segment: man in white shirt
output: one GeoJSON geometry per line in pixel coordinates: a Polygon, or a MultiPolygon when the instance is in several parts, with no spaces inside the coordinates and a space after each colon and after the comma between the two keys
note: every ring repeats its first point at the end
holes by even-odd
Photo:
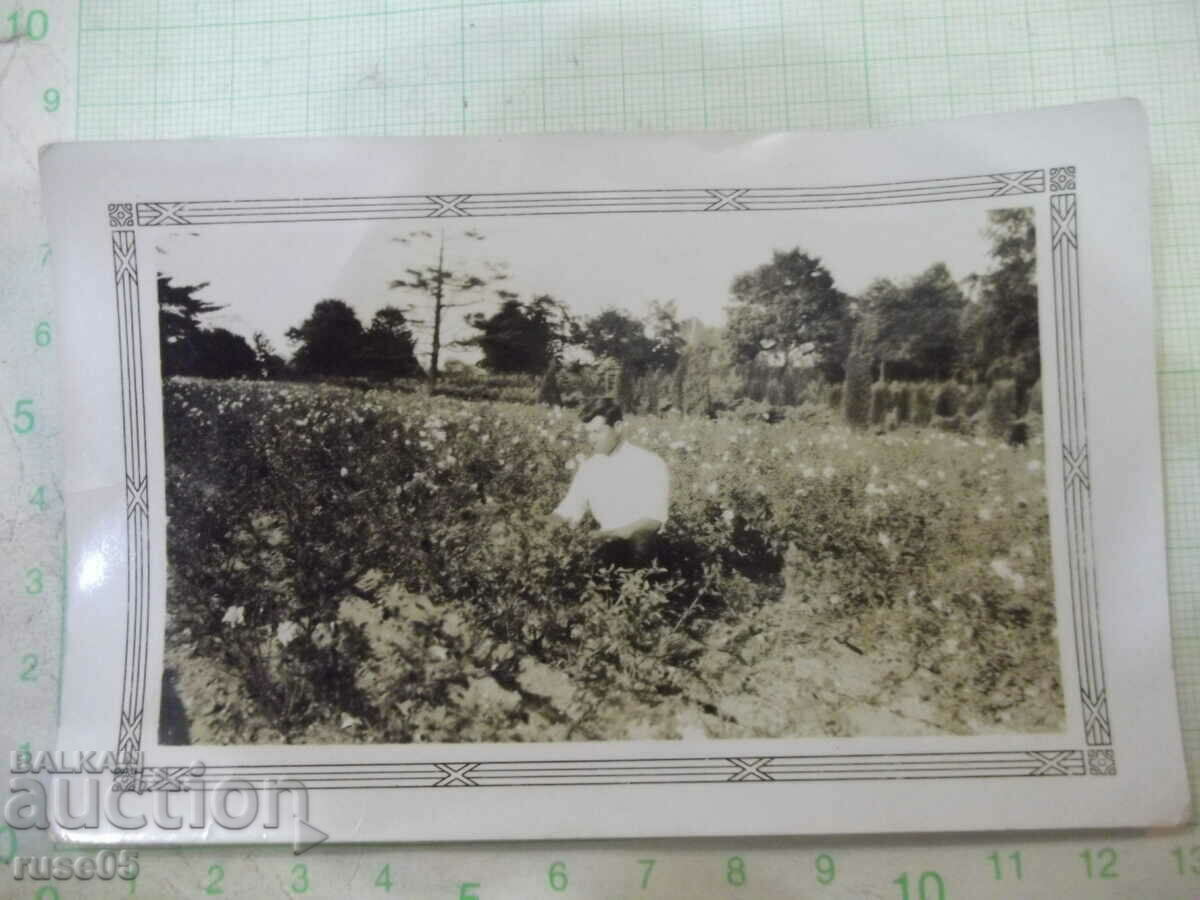
{"type": "Polygon", "coordinates": [[[600,527],[595,534],[601,541],[596,556],[605,563],[634,567],[647,565],[655,555],[657,535],[668,518],[670,480],[669,471],[662,457],[625,441],[622,424],[623,410],[612,398],[603,398],[587,405],[581,414],[594,455],[581,463],[565,498],[552,513],[555,518],[577,525],[589,511],[600,527]]]}

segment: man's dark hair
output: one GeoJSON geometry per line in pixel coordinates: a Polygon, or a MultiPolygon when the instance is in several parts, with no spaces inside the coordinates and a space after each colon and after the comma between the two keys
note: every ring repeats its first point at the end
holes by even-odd
{"type": "Polygon", "coordinates": [[[603,397],[589,401],[583,408],[580,415],[581,421],[585,423],[589,422],[598,416],[603,418],[606,424],[611,427],[623,419],[623,409],[612,397],[603,397]]]}

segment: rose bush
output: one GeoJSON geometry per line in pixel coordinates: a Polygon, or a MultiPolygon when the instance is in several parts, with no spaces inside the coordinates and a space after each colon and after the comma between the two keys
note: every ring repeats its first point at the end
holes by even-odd
{"type": "Polygon", "coordinates": [[[1055,728],[1061,708],[1046,504],[1037,441],[1023,449],[928,429],[869,435],[803,419],[781,423],[631,417],[629,439],[664,456],[672,471],[672,505],[656,568],[634,572],[597,566],[586,530],[550,525],[545,518],[564,493],[584,448],[578,420],[566,410],[421,395],[377,387],[168,379],[165,387],[170,643],[235,675],[243,698],[290,740],[341,734],[348,740],[534,740],[607,737],[613,711],[713,702],[701,661],[732,623],[753,630],[754,618],[784,597],[799,603],[822,632],[866,652],[897,648],[941,686],[933,701],[961,731],[1008,722],[1020,727],[1055,728]]]}

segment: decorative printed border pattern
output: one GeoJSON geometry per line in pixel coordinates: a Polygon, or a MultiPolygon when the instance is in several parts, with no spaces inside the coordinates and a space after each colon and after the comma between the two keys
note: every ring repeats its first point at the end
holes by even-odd
{"type": "Polygon", "coordinates": [[[132,207],[128,204],[109,205],[110,224],[118,226],[111,234],[118,322],[127,510],[126,514],[127,570],[126,642],[121,714],[117,745],[118,754],[131,755],[140,749],[144,714],[148,653],[150,550],[149,539],[148,464],[145,400],[145,386],[135,231],[119,227],[132,224],[132,207]]]}
{"type": "Polygon", "coordinates": [[[820,188],[727,188],[417,195],[387,197],[274,199],[234,201],[180,201],[137,204],[137,223],[139,227],[287,222],[316,222],[455,217],[533,216],[578,214],[762,211],[842,208],[976,199],[1045,192],[1045,171],[1040,169],[978,176],[820,188]]]}
{"type": "MultiPolygon", "coordinates": [[[[447,763],[288,765],[271,767],[271,778],[300,780],[308,790],[455,787],[514,787],[534,784],[560,786],[619,784],[708,784],[754,782],[921,780],[948,778],[998,778],[1084,775],[1084,753],[1079,750],[901,754],[897,755],[795,756],[739,758],[688,758],[447,763]]],[[[211,788],[249,777],[243,767],[151,767],[143,770],[136,788],[139,792],[211,788]]]]}
{"type": "Polygon", "coordinates": [[[427,762],[408,764],[287,764],[204,769],[150,766],[118,777],[117,789],[140,791],[178,791],[229,778],[298,777],[311,789],[403,788],[610,784],[724,783],[1114,775],[1116,771],[1102,657],[1091,521],[1074,167],[1022,171],[966,177],[834,187],[725,188],[478,194],[438,194],[385,197],[159,202],[109,205],[121,346],[129,546],[126,659],[118,751],[140,751],[149,647],[149,526],[144,378],[138,298],[136,227],[186,226],[457,217],[497,217],[568,214],[750,212],[898,205],[1051,193],[1050,200],[1056,346],[1070,578],[1068,586],[1073,612],[1087,748],[1066,750],[734,758],[706,757],[606,760],[471,762],[427,762]]]}
{"type": "MultiPolygon", "coordinates": [[[[1085,738],[1089,747],[1111,745],[1111,730],[1104,673],[1093,547],[1086,407],[1078,250],[1076,177],[1074,166],[1050,169],[1051,196],[1050,201],[1052,255],[1060,416],[1062,425],[1064,489],[1074,631],[1079,670],[1085,738]]],[[[1110,750],[1107,755],[1089,753],[1090,769],[1097,774],[1115,774],[1115,763],[1110,750]]]]}

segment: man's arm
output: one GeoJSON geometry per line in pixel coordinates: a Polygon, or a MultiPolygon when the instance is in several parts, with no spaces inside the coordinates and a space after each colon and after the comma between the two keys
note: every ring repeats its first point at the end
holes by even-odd
{"type": "Polygon", "coordinates": [[[561,502],[548,516],[551,520],[573,525],[579,523],[588,509],[584,464],[582,463],[576,472],[567,494],[561,502]]]}

